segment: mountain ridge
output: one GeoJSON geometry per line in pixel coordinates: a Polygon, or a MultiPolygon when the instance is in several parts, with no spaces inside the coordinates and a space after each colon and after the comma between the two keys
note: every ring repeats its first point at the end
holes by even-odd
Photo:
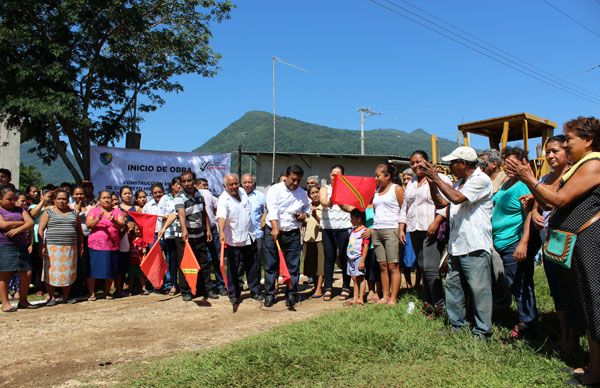
{"type": "MultiPolygon", "coordinates": [[[[334,128],[282,116],[276,116],[277,143],[275,148],[279,152],[336,153],[345,154],[360,154],[360,132],[356,130],[334,128]]],[[[240,144],[244,150],[259,152],[272,152],[272,116],[269,112],[255,111],[249,111],[203,144],[195,148],[192,152],[235,152],[240,144]]],[[[422,149],[431,155],[431,135],[422,128],[418,128],[408,132],[396,129],[389,128],[385,129],[376,129],[365,131],[365,155],[393,155],[407,157],[415,150],[422,149]]],[[[438,138],[438,147],[442,155],[450,153],[456,146],[456,142],[443,138],[438,138]]]]}

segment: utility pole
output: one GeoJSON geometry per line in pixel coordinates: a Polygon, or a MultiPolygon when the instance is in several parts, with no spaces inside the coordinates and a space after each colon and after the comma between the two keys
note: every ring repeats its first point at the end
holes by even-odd
{"type": "Polygon", "coordinates": [[[272,158],[272,177],[271,182],[274,182],[275,176],[276,147],[276,96],[275,89],[276,91],[275,72],[275,66],[276,62],[278,62],[301,71],[308,73],[308,70],[302,68],[293,64],[286,62],[275,56],[273,56],[272,59],[272,107],[273,115],[272,119],[273,125],[273,135],[272,158]]]}
{"type": "Polygon", "coordinates": [[[357,109],[357,112],[360,112],[361,118],[361,133],[360,140],[361,150],[360,155],[365,155],[365,146],[364,139],[365,141],[364,133],[365,113],[367,116],[379,115],[382,113],[375,112],[370,109],[370,107],[368,108],[362,107],[357,109]]]}

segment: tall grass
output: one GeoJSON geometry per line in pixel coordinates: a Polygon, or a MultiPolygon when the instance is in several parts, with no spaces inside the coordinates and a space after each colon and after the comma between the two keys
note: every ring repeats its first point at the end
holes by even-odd
{"type": "MultiPolygon", "coordinates": [[[[556,353],[557,324],[552,314],[552,304],[541,268],[536,268],[536,286],[540,312],[539,334],[533,341],[512,343],[503,342],[514,319],[514,313],[500,318],[491,341],[477,341],[467,332],[450,335],[444,333],[442,321],[432,321],[418,314],[407,315],[407,303],[416,300],[415,294],[405,294],[397,307],[376,306],[354,307],[297,323],[292,323],[240,341],[210,350],[180,355],[152,363],[148,366],[131,366],[134,378],[127,385],[142,387],[213,387],[234,386],[238,387],[289,386],[375,386],[379,387],[402,386],[462,386],[475,387],[560,386],[568,376],[563,370],[566,364],[556,353]]],[[[585,360],[567,360],[578,365],[585,360]]]]}

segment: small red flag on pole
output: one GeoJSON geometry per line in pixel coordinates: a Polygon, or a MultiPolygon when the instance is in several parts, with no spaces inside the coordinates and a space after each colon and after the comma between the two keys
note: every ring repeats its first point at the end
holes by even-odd
{"type": "Polygon", "coordinates": [[[351,205],[364,212],[367,207],[372,203],[376,188],[376,180],[372,177],[352,176],[336,174],[334,177],[332,184],[332,192],[331,199],[332,203],[342,205],[351,205]]]}
{"type": "Polygon", "coordinates": [[[156,224],[158,216],[156,215],[140,213],[131,211],[126,212],[133,218],[135,222],[141,230],[141,235],[142,239],[146,244],[150,245],[154,243],[155,235],[156,224]]]}
{"type": "Polygon", "coordinates": [[[289,288],[291,285],[291,278],[285,259],[283,252],[281,248],[278,240],[275,240],[278,252],[279,258],[279,271],[282,278],[283,283],[289,288]]]}
{"type": "Polygon", "coordinates": [[[196,287],[197,283],[198,273],[201,268],[197,261],[192,249],[187,240],[186,239],[184,252],[182,260],[180,266],[180,268],[191,290],[192,294],[196,295],[196,287]]]}
{"type": "Polygon", "coordinates": [[[159,243],[156,242],[142,260],[140,264],[140,268],[148,280],[151,282],[155,289],[160,289],[163,284],[164,277],[167,271],[167,265],[159,243]]]}

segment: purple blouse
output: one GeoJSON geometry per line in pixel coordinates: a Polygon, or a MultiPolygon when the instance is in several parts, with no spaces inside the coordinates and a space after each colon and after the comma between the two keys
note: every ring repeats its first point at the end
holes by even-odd
{"type": "MultiPolygon", "coordinates": [[[[20,245],[24,246],[28,245],[29,240],[27,231],[19,234],[11,238],[7,238],[4,231],[0,231],[0,245],[20,245]]],[[[23,215],[24,209],[17,207],[12,208],[14,209],[7,210],[1,207],[0,208],[0,214],[5,221],[24,221],[23,215]]]]}

